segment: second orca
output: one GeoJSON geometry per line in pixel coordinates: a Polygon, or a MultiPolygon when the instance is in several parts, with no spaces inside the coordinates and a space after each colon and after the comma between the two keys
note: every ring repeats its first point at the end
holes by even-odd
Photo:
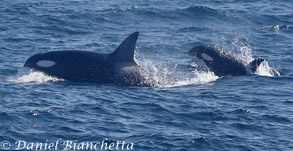
{"type": "Polygon", "coordinates": [[[255,73],[260,65],[264,60],[263,58],[257,58],[252,61],[247,65],[246,65],[240,61],[235,58],[216,49],[212,47],[208,46],[197,46],[193,48],[192,48],[188,53],[191,58],[196,62],[204,62],[210,71],[214,72],[219,77],[227,75],[234,76],[241,76],[249,74],[255,73]]]}

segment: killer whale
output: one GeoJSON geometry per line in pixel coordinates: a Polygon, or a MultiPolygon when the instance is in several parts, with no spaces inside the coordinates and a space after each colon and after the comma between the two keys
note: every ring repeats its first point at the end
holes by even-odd
{"type": "Polygon", "coordinates": [[[41,71],[49,75],[71,81],[82,82],[88,82],[104,84],[113,84],[127,86],[152,86],[151,82],[148,82],[144,76],[144,72],[134,60],[134,56],[136,44],[139,34],[137,31],[126,38],[118,47],[115,51],[109,54],[103,54],[94,52],[86,51],[53,51],[45,53],[40,53],[32,56],[25,61],[24,67],[28,67],[37,70],[41,71]]]}
{"type": "Polygon", "coordinates": [[[264,60],[263,58],[257,58],[252,61],[247,65],[246,65],[240,61],[233,57],[218,50],[214,48],[209,46],[205,46],[201,45],[202,46],[197,46],[191,49],[188,53],[192,60],[196,62],[204,62],[210,71],[214,72],[219,77],[228,75],[233,76],[241,76],[253,73],[257,70],[259,66],[264,60]]]}

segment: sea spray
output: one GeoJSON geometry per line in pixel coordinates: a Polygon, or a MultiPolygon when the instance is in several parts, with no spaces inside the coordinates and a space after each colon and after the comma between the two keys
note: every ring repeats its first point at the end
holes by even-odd
{"type": "Polygon", "coordinates": [[[33,69],[25,68],[20,68],[15,76],[11,77],[9,77],[8,81],[18,83],[28,83],[41,84],[45,83],[50,82],[64,81],[64,79],[60,79],[52,76],[50,76],[42,72],[31,70],[33,69]]]}

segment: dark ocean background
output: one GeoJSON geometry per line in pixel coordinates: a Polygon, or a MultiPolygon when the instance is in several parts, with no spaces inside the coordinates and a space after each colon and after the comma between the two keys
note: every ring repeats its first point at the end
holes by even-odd
{"type": "Polygon", "coordinates": [[[80,142],[110,140],[121,140],[134,143],[134,150],[142,151],[151,150],[178,150],[182,151],[209,150],[240,150],[247,151],[262,150],[275,151],[293,151],[293,4],[292,0],[261,0],[257,1],[247,0],[204,0],[200,1],[186,0],[177,1],[173,0],[65,0],[0,0],[0,141],[9,141],[13,150],[15,141],[22,140],[29,142],[53,142],[59,139],[80,142]],[[110,54],[130,34],[136,31],[141,32],[137,45],[136,61],[149,73],[149,77],[157,81],[156,88],[136,87],[128,87],[72,82],[59,79],[22,67],[27,58],[37,53],[64,50],[84,50],[110,54]],[[226,76],[220,78],[209,72],[199,71],[186,53],[193,47],[201,44],[215,46],[247,63],[254,57],[262,57],[267,60],[255,74],[237,77],[226,76]],[[273,69],[279,72],[280,76],[270,74],[273,69]]]}

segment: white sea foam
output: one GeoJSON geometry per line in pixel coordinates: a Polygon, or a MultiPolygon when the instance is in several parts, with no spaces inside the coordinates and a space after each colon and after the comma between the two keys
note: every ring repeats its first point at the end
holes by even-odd
{"type": "Polygon", "coordinates": [[[193,78],[186,78],[179,80],[172,84],[168,85],[166,85],[167,87],[180,86],[194,84],[207,84],[218,79],[219,77],[215,75],[214,74],[214,73],[209,71],[207,72],[204,71],[200,72],[195,69],[193,72],[194,76],[193,78]]]}
{"type": "Polygon", "coordinates": [[[178,68],[178,64],[176,64],[172,66],[164,64],[161,63],[157,65],[155,64],[150,60],[147,59],[142,62],[139,62],[140,66],[144,69],[145,73],[145,75],[144,75],[148,81],[152,81],[156,87],[173,87],[186,85],[197,84],[206,84],[210,82],[214,81],[218,79],[218,76],[214,76],[213,72],[208,72],[202,71],[200,72],[195,69],[192,71],[186,69],[182,69],[176,70],[178,68]]]}
{"type": "Polygon", "coordinates": [[[263,61],[260,65],[255,73],[256,74],[262,76],[267,76],[271,77],[276,76],[280,76],[280,73],[276,70],[270,67],[267,61],[263,61]]]}
{"type": "Polygon", "coordinates": [[[8,81],[18,83],[26,83],[41,84],[49,82],[63,81],[65,80],[61,79],[47,75],[45,73],[26,68],[21,68],[15,76],[9,78],[8,81]]]}

